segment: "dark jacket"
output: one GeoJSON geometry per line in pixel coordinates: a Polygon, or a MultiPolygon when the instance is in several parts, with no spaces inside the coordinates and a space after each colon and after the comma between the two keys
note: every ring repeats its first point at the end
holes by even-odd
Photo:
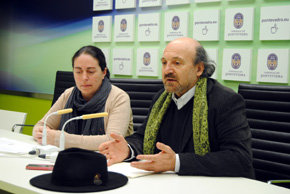
{"type": "MultiPolygon", "coordinates": [[[[243,98],[238,94],[232,90],[222,85],[213,79],[208,79],[207,88],[209,137],[210,147],[211,151],[204,156],[200,156],[187,150],[185,145],[183,150],[179,153],[180,163],[180,169],[178,173],[180,175],[218,176],[243,177],[254,178],[254,172],[252,164],[251,139],[251,134],[245,113],[245,104],[243,98]]],[[[143,153],[143,144],[144,132],[146,127],[148,116],[145,121],[132,136],[127,137],[126,139],[133,149],[136,155],[143,153]]],[[[162,90],[157,94],[152,103],[151,107],[158,98],[164,90],[162,90]]],[[[182,143],[186,144],[190,138],[190,134],[188,134],[182,143]]]]}

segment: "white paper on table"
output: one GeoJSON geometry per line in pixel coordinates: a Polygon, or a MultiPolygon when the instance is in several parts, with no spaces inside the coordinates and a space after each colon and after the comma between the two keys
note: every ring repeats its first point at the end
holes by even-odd
{"type": "Polygon", "coordinates": [[[20,154],[28,154],[35,146],[36,145],[26,143],[19,141],[6,138],[2,137],[0,139],[0,153],[20,154]]]}
{"type": "Polygon", "coordinates": [[[122,163],[115,164],[113,165],[108,167],[108,171],[110,171],[120,173],[128,177],[129,178],[135,178],[152,174],[155,172],[151,171],[147,171],[135,168],[131,166],[130,167],[130,163],[124,162],[122,163]]]}

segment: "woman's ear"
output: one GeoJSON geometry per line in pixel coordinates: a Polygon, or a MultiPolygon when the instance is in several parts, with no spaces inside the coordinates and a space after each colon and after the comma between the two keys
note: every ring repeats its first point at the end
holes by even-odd
{"type": "Polygon", "coordinates": [[[103,79],[104,79],[107,73],[107,67],[105,67],[105,69],[103,71],[103,79]]]}

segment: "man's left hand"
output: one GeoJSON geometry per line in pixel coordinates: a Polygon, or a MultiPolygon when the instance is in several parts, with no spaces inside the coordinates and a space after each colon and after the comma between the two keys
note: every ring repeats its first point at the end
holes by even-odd
{"type": "Polygon", "coordinates": [[[133,162],[131,162],[131,166],[136,168],[145,170],[150,171],[159,172],[170,171],[174,171],[175,167],[176,153],[168,146],[162,143],[158,142],[157,141],[156,147],[160,150],[161,150],[158,154],[150,155],[138,155],[136,158],[143,161],[133,162]]]}

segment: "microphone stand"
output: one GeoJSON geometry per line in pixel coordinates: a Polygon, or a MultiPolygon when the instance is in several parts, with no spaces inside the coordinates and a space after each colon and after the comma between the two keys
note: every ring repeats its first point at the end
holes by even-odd
{"type": "Polygon", "coordinates": [[[82,115],[83,116],[74,117],[66,121],[63,126],[61,131],[60,138],[59,146],[60,150],[64,150],[65,146],[65,139],[64,130],[67,123],[71,121],[76,120],[83,119],[83,120],[96,118],[108,116],[108,113],[106,112],[101,112],[103,113],[98,113],[82,115]]]}
{"type": "Polygon", "coordinates": [[[70,113],[74,110],[71,108],[67,108],[69,109],[64,109],[54,112],[53,112],[48,115],[47,116],[45,119],[43,127],[42,136],[42,145],[46,146],[47,144],[47,136],[46,123],[49,117],[53,115],[60,115],[70,113]]]}

